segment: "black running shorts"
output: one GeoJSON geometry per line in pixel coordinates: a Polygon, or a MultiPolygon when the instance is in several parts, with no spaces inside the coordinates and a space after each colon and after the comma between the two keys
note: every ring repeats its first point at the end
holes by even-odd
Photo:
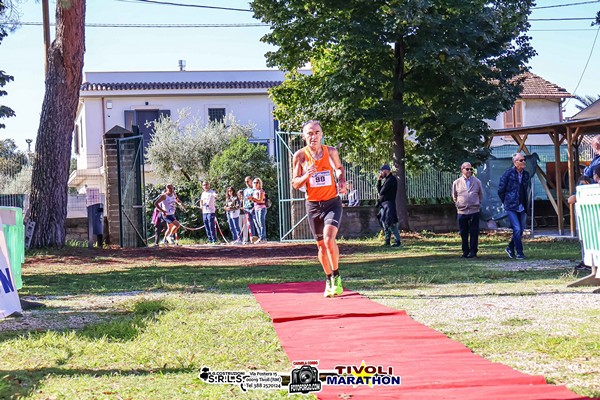
{"type": "Polygon", "coordinates": [[[306,206],[308,222],[312,233],[316,241],[322,241],[324,228],[325,225],[330,225],[338,227],[341,221],[342,213],[342,202],[339,196],[337,196],[329,200],[318,202],[310,201],[306,201],[306,206]]]}

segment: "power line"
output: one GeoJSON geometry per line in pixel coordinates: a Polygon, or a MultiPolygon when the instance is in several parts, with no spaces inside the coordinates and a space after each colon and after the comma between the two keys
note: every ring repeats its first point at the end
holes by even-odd
{"type": "MultiPolygon", "coordinates": [[[[85,26],[92,28],[228,28],[251,27],[267,27],[270,25],[259,23],[240,23],[234,24],[230,23],[226,24],[150,24],[128,24],[106,23],[86,23],[85,26]]],[[[533,29],[529,31],[591,31],[595,29],[533,29]]],[[[41,26],[43,22],[19,22],[18,25],[29,26],[41,26]]],[[[561,19],[552,19],[552,21],[559,21],[574,20],[571,18],[565,18],[561,19]]],[[[530,21],[551,21],[548,19],[530,19],[530,21]]],[[[577,20],[596,20],[593,18],[577,18],[577,20]]],[[[0,26],[6,26],[6,23],[0,23],[0,26]]],[[[56,24],[53,23],[50,25],[54,26],[56,24]]]]}
{"type": "Polygon", "coordinates": [[[129,2],[139,2],[151,4],[176,6],[185,7],[201,8],[222,10],[233,11],[249,12],[253,12],[252,10],[248,9],[231,8],[227,7],[208,6],[200,5],[179,3],[163,1],[149,0],[118,0],[116,1],[129,2]]]}
{"type": "Polygon", "coordinates": [[[576,18],[531,18],[527,20],[530,21],[569,21],[586,20],[590,20],[595,21],[596,19],[595,18],[583,17],[579,18],[575,17],[576,18]]]}
{"type": "MultiPolygon", "coordinates": [[[[254,23],[224,24],[126,24],[104,23],[86,23],[84,27],[97,28],[228,28],[251,27],[267,27],[270,26],[266,24],[254,23]]],[[[42,22],[20,22],[19,25],[32,26],[41,26],[42,22]]],[[[55,25],[53,22],[51,26],[55,25]]]]}
{"type": "MultiPolygon", "coordinates": [[[[595,38],[587,60],[579,80],[573,93],[575,95],[586,71],[593,53],[599,33],[600,33],[600,25],[597,30],[595,38]]],[[[565,106],[568,104],[571,99],[570,97],[565,104],[565,106]]]]}
{"type": "Polygon", "coordinates": [[[536,7],[532,7],[532,9],[544,9],[555,8],[572,6],[583,5],[587,4],[600,3],[600,0],[596,0],[592,1],[587,1],[583,2],[571,3],[562,4],[546,6],[536,7]]]}
{"type": "Polygon", "coordinates": [[[595,31],[595,29],[589,29],[591,28],[583,29],[584,28],[579,29],[573,28],[575,29],[531,29],[527,31],[530,32],[557,32],[580,31],[595,31]]]}

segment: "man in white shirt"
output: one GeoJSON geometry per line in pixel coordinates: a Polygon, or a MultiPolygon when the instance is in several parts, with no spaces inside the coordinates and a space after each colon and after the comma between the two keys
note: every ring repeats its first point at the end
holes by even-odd
{"type": "Polygon", "coordinates": [[[246,188],[243,191],[243,208],[244,214],[241,216],[243,220],[242,226],[243,232],[243,244],[252,244],[251,238],[257,238],[257,232],[256,228],[254,224],[254,203],[248,199],[253,195],[254,190],[252,184],[253,180],[251,176],[246,176],[245,179],[246,188]]]}
{"type": "Polygon", "coordinates": [[[204,225],[208,236],[209,243],[213,244],[217,242],[216,236],[215,215],[215,204],[216,192],[210,188],[209,182],[205,181],[202,184],[203,190],[200,201],[202,206],[203,218],[204,225]]]}

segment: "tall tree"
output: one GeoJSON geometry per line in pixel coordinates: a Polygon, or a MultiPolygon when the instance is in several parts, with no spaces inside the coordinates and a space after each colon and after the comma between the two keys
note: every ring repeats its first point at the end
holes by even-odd
{"type": "Polygon", "coordinates": [[[313,69],[313,76],[292,73],[283,86],[274,90],[272,94],[278,107],[276,114],[288,126],[298,130],[300,118],[318,118],[335,141],[346,142],[353,148],[374,146],[393,149],[393,160],[399,181],[399,216],[401,229],[409,229],[408,223],[405,173],[407,160],[405,140],[409,127],[414,130],[413,156],[420,162],[451,169],[465,160],[475,162],[488,156],[484,144],[492,132],[483,120],[495,118],[498,113],[510,108],[521,90],[518,74],[523,72],[526,61],[535,54],[525,33],[529,26],[527,19],[533,0],[350,0],[325,2],[314,0],[254,0],[251,4],[257,18],[271,25],[272,31],[261,39],[280,48],[267,54],[268,65],[294,71],[310,62],[313,69]]]}
{"type": "Polygon", "coordinates": [[[48,53],[48,70],[45,83],[46,88],[36,143],[36,158],[34,162],[32,179],[30,219],[36,222],[31,247],[63,246],[65,242],[65,223],[67,212],[67,203],[68,183],[72,138],[82,76],[84,49],[85,0],[58,0],[56,7],[56,34],[48,53]]]}
{"type": "MultiPolygon", "coordinates": [[[[0,45],[3,39],[3,38],[7,36],[7,31],[14,27],[14,19],[16,12],[16,5],[9,1],[4,1],[0,0],[0,45]]],[[[7,94],[6,90],[1,89],[3,87],[9,82],[13,80],[13,77],[7,74],[2,69],[0,72],[0,97],[7,94]]],[[[0,119],[11,117],[15,115],[14,111],[7,106],[0,104],[0,119]]],[[[0,129],[5,128],[4,124],[0,121],[0,129]]]]}

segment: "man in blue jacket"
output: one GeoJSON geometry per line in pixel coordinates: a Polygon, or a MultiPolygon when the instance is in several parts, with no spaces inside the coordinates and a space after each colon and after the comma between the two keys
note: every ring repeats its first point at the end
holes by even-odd
{"type": "Polygon", "coordinates": [[[505,250],[510,258],[525,259],[522,242],[522,235],[526,225],[526,220],[527,200],[529,191],[530,179],[530,175],[525,169],[525,159],[524,155],[520,153],[515,153],[512,158],[514,166],[506,170],[500,179],[498,193],[501,200],[507,213],[513,232],[511,240],[505,250]]]}

